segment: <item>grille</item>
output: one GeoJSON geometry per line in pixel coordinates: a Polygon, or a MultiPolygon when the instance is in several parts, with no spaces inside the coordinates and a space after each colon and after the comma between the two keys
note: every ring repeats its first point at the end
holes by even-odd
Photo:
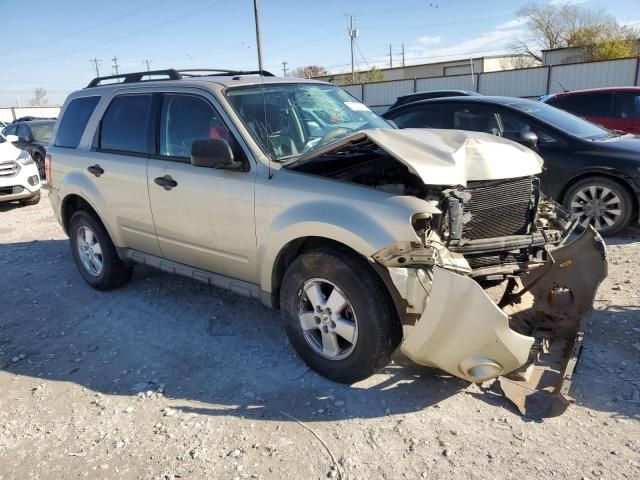
{"type": "Polygon", "coordinates": [[[471,182],[465,192],[471,196],[463,203],[463,211],[464,215],[462,237],[469,240],[526,234],[531,222],[533,179],[527,176],[526,178],[495,182],[471,182]]]}
{"type": "Polygon", "coordinates": [[[19,165],[15,162],[12,161],[0,163],[0,177],[9,177],[13,176],[18,173],[20,169],[19,165]]]}
{"type": "Polygon", "coordinates": [[[0,195],[9,195],[22,193],[25,189],[21,186],[13,186],[11,187],[0,187],[0,195]]]}
{"type": "Polygon", "coordinates": [[[496,254],[465,255],[465,257],[472,269],[476,269],[510,263],[528,262],[528,254],[510,253],[498,253],[496,254]]]}

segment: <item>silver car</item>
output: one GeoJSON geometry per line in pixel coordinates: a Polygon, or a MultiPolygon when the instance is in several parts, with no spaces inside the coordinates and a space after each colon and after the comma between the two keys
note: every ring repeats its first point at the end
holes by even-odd
{"type": "Polygon", "coordinates": [[[263,72],[165,70],[99,78],[66,99],[45,161],[53,211],[70,238],[72,255],[83,278],[95,289],[106,290],[126,284],[137,262],[186,276],[257,299],[284,312],[286,333],[297,352],[317,372],[336,381],[350,383],[364,379],[387,365],[396,349],[417,364],[433,366],[473,383],[499,378],[504,394],[529,416],[561,412],[583,335],[582,316],[591,309],[596,290],[607,271],[604,243],[592,228],[573,240],[572,227],[541,195],[538,178],[543,161],[532,151],[516,143],[481,133],[416,129],[396,130],[355,98],[334,85],[309,80],[276,78],[263,72]]]}

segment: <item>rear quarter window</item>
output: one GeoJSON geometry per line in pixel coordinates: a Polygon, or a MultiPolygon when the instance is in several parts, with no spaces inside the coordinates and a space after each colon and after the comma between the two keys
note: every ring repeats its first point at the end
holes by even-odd
{"type": "Polygon", "coordinates": [[[67,148],[77,148],[88,121],[92,114],[100,98],[97,96],[77,98],[71,101],[65,110],[59,124],[54,144],[55,146],[67,148]]]}

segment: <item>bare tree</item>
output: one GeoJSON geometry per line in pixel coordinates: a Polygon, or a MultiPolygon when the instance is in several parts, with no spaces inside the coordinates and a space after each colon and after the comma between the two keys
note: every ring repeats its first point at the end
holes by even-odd
{"type": "Polygon", "coordinates": [[[307,65],[309,66],[298,67],[293,70],[292,74],[294,77],[305,78],[312,78],[314,77],[328,75],[330,72],[324,67],[316,65],[307,65]]]}
{"type": "Polygon", "coordinates": [[[520,46],[517,44],[513,47],[518,53],[511,56],[500,59],[500,65],[503,70],[521,69],[535,67],[540,65],[540,61],[532,56],[525,53],[526,52],[519,51],[520,46]]]}
{"type": "Polygon", "coordinates": [[[27,101],[30,106],[44,106],[48,104],[47,91],[43,88],[36,88],[34,92],[34,96],[27,101]]]}
{"type": "Polygon", "coordinates": [[[594,54],[599,49],[593,48],[587,49],[588,59],[595,59],[600,57],[625,51],[619,44],[634,44],[629,40],[637,38],[639,32],[635,29],[620,25],[614,17],[602,10],[590,10],[573,4],[548,4],[542,5],[531,3],[517,11],[518,17],[525,17],[531,38],[527,41],[518,41],[514,49],[516,53],[525,54],[536,59],[541,60],[538,50],[571,47],[594,47],[600,43],[613,42],[616,46],[610,48],[600,49],[599,55],[594,54]]]}

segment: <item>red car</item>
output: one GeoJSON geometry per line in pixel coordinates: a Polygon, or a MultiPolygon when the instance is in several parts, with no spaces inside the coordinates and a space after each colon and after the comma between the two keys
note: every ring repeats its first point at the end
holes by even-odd
{"type": "Polygon", "coordinates": [[[542,101],[555,107],[565,110],[611,129],[633,134],[640,135],[640,87],[611,87],[567,92],[544,97],[542,101]]]}

